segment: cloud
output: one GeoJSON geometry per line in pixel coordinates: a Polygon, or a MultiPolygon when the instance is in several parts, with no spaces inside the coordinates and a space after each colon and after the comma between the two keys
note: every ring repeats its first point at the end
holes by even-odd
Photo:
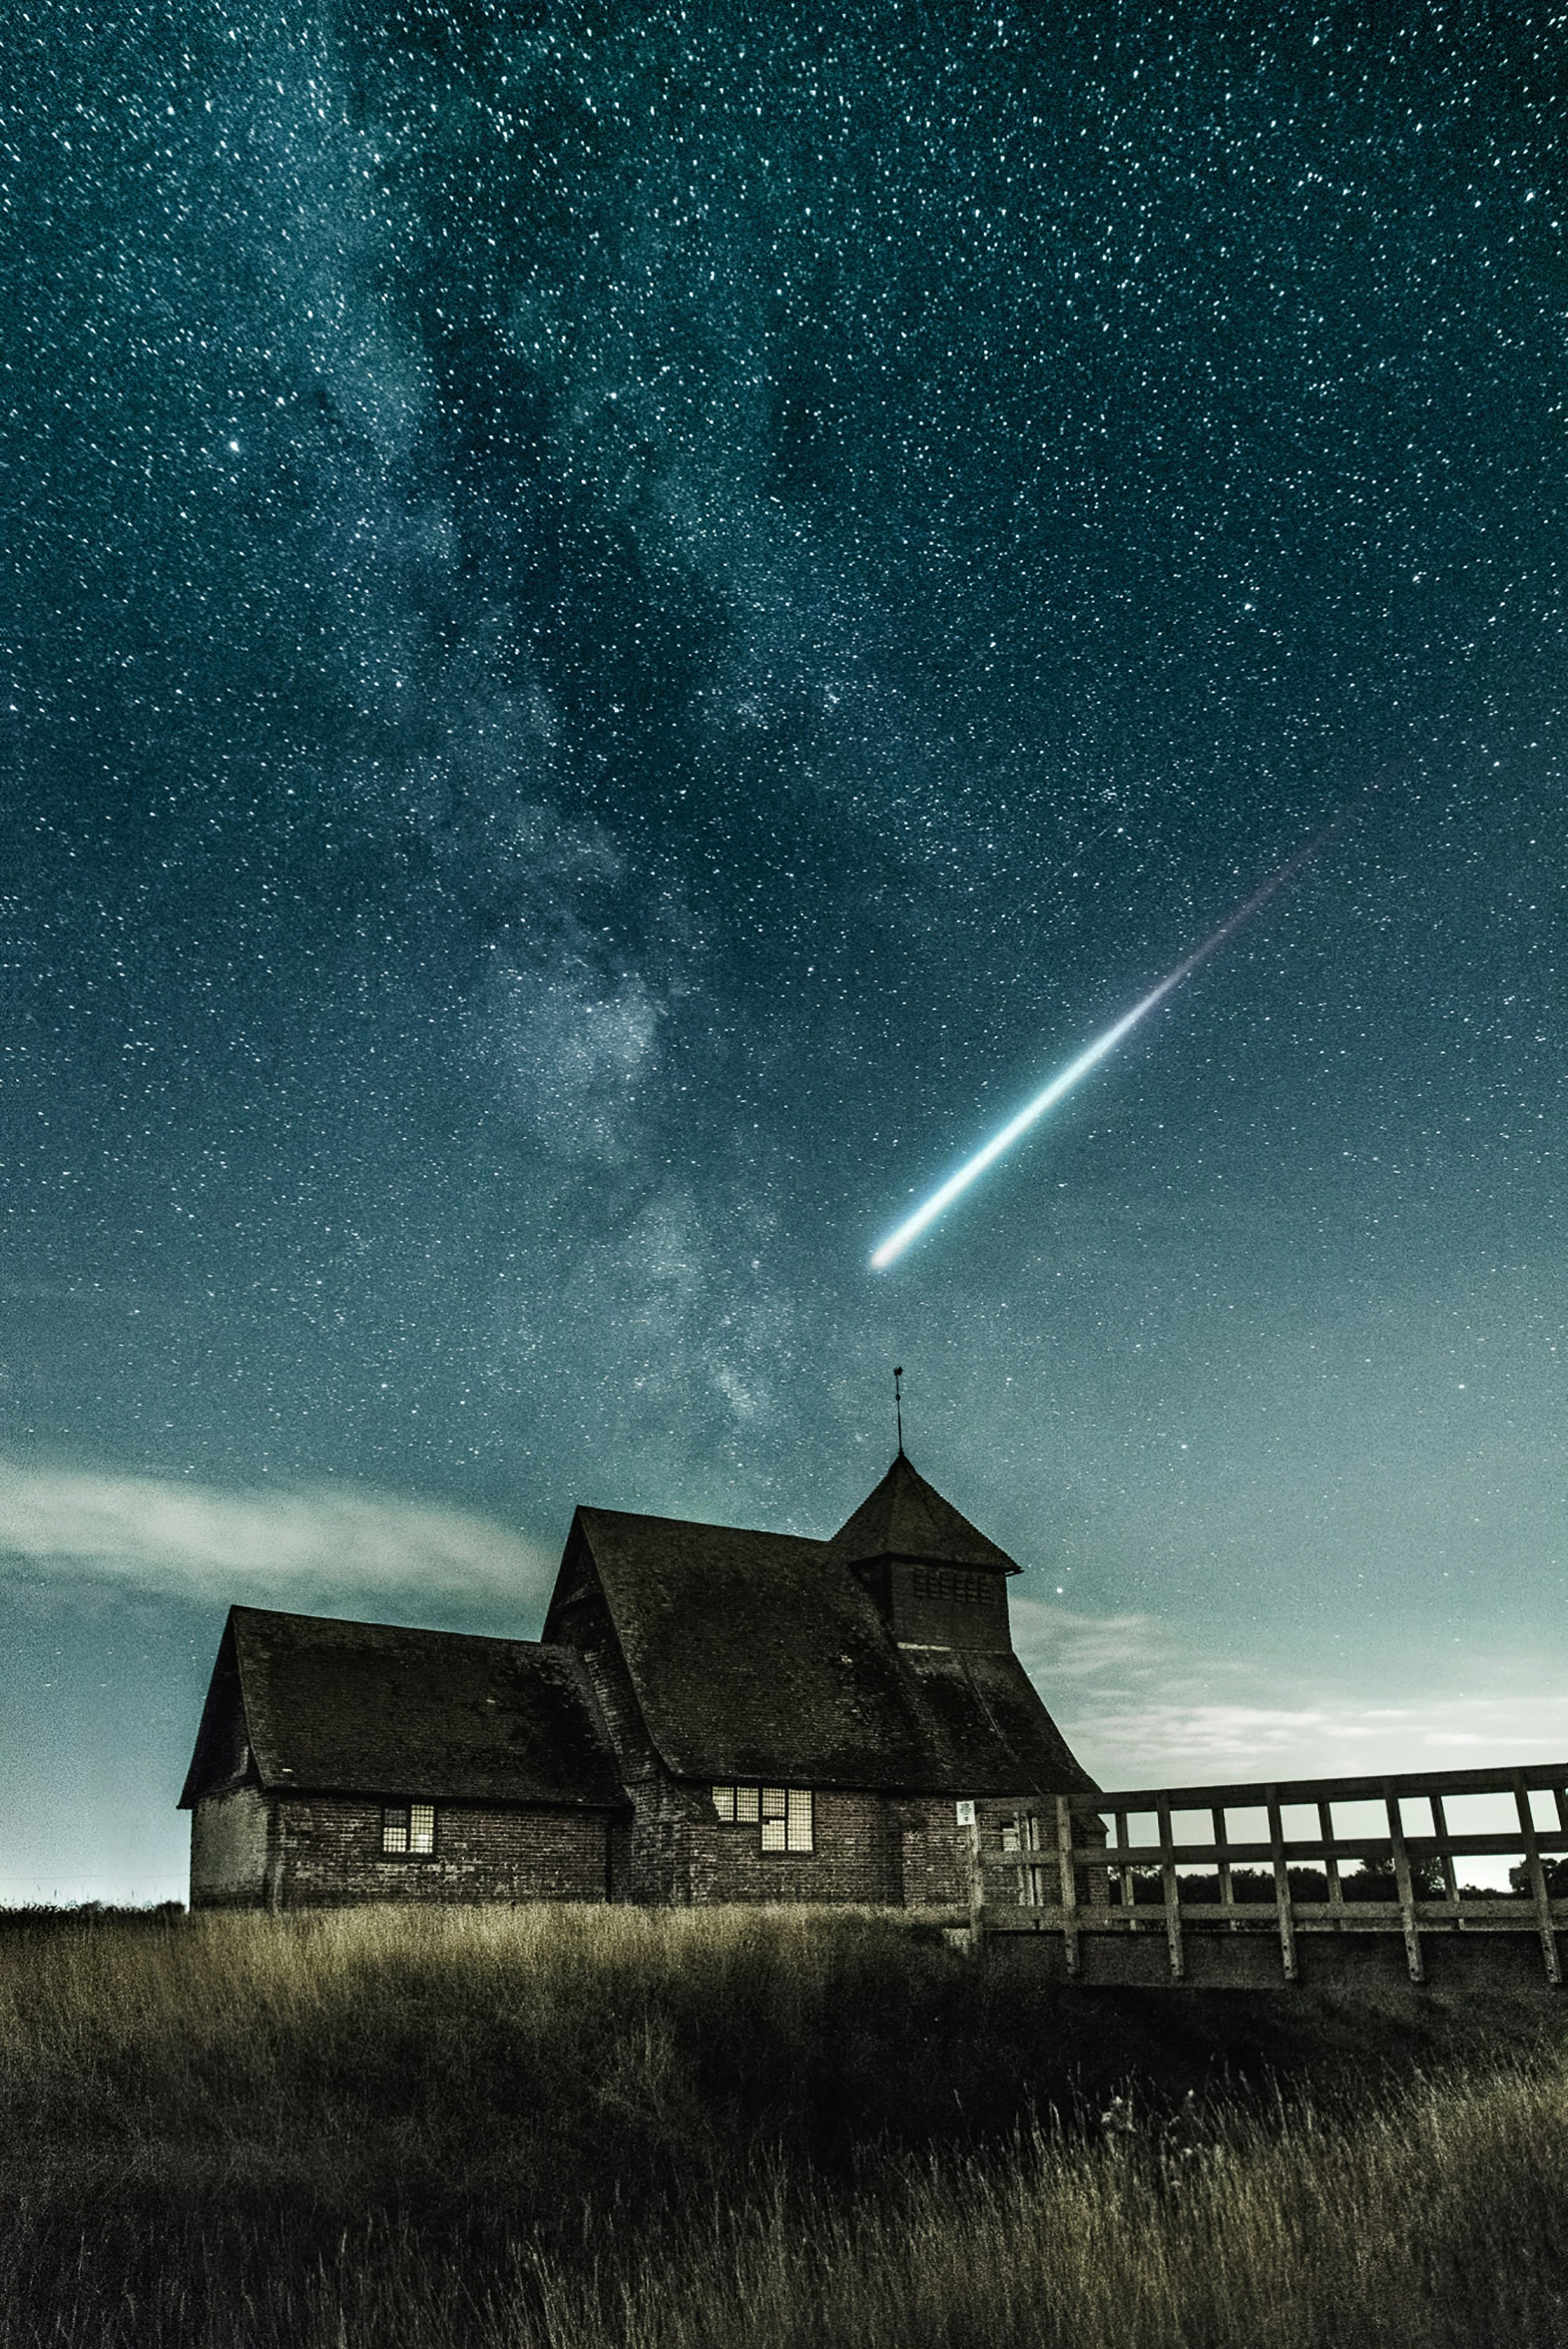
{"type": "Polygon", "coordinates": [[[352,1598],[377,1591],[424,1592],[433,1603],[502,1599],[521,1611],[535,1612],[549,1590],[555,1561],[540,1547],[489,1518],[431,1503],[350,1488],[232,1492],[189,1482],[0,1463],[0,1556],[181,1597],[316,1607],[331,1597],[352,1598]]]}
{"type": "Polygon", "coordinates": [[[1071,1747],[1104,1786],[1180,1785],[1458,1768],[1553,1758],[1568,1749],[1568,1688],[1556,1658],[1465,1650],[1462,1691],[1454,1686],[1455,1666],[1436,1655],[1402,1654],[1381,1688],[1361,1672],[1354,1685],[1327,1677],[1320,1652],[1295,1667],[1279,1654],[1205,1649],[1174,1626],[1149,1614],[1088,1615],[1024,1599],[1012,1608],[1016,1648],[1071,1747]]]}
{"type": "Polygon", "coordinates": [[[1568,1696],[1550,1687],[1509,1692],[1501,1658],[1496,1692],[1459,1698],[1437,1687],[1424,1690],[1407,1706],[1394,1707],[1340,1694],[1321,1695],[1316,1702],[1258,1672],[1259,1702],[1220,1702],[1180,1685],[1128,1703],[1120,1691],[1053,1708],[1069,1744],[1103,1785],[1201,1784],[1222,1780],[1311,1777],[1456,1768],[1553,1758],[1568,1746],[1568,1696]]]}
{"type": "Polygon", "coordinates": [[[1029,1671],[1044,1680],[1079,1682],[1109,1672],[1119,1680],[1141,1681],[1171,1669],[1181,1654],[1176,1635],[1157,1619],[1142,1612],[1091,1617],[1035,1599],[1018,1599],[1012,1601],[1011,1617],[1016,1648],[1029,1671]]]}

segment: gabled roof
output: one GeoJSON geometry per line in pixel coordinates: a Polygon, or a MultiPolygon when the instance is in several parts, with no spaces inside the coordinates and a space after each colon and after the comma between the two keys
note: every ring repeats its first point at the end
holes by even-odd
{"type": "Polygon", "coordinates": [[[1014,1561],[975,1527],[915,1470],[902,1449],[885,1475],[827,1546],[835,1557],[846,1564],[895,1557],[917,1560],[1003,1568],[1010,1574],[1021,1571],[1014,1561]]]}
{"type": "Polygon", "coordinates": [[[570,1651],[535,1644],[234,1607],[231,1611],[181,1803],[187,1807],[222,1775],[223,1716],[238,1701],[255,1772],[264,1792],[313,1791],[420,1799],[460,1799],[591,1807],[621,1807],[627,1799],[580,1662],[570,1651]]]}
{"type": "MultiPolygon", "coordinates": [[[[1016,1658],[1006,1651],[983,1657],[900,1650],[870,1589],[835,1543],[585,1507],[577,1512],[558,1588],[564,1593],[576,1585],[583,1552],[591,1563],[649,1736],[666,1767],[678,1777],[971,1795],[1061,1790],[1088,1786],[1016,1658]]],[[[566,1609],[553,1604],[545,1637],[566,1622],[566,1609]]]]}

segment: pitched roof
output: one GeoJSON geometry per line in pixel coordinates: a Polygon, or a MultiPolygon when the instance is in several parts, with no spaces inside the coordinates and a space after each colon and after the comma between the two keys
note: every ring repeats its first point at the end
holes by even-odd
{"type": "Polygon", "coordinates": [[[420,1799],[460,1799],[593,1807],[622,1806],[625,1794],[579,1660],[568,1651],[523,1642],[234,1607],[230,1616],[182,1803],[188,1806],[213,1779],[207,1760],[226,1692],[237,1684],[254,1764],[263,1790],[334,1792],[420,1799]]]}
{"type": "Polygon", "coordinates": [[[1009,1574],[1021,1571],[1014,1561],[975,1527],[915,1470],[902,1449],[885,1475],[827,1545],[835,1557],[847,1564],[894,1556],[912,1559],[1005,1568],[1009,1574]]]}
{"type": "Polygon", "coordinates": [[[972,1795],[1088,1786],[1016,1657],[900,1650],[869,1588],[831,1542],[584,1507],[573,1522],[593,1566],[649,1735],[665,1765],[679,1777],[972,1795]]]}
{"type": "Polygon", "coordinates": [[[903,1651],[903,1660],[919,1686],[923,1702],[937,1721],[955,1754],[993,1754],[996,1764],[987,1782],[962,1787],[965,1794],[1093,1791],[1095,1783],[1074,1756],[1016,1655],[1009,1650],[967,1651],[917,1649],[903,1651]]]}

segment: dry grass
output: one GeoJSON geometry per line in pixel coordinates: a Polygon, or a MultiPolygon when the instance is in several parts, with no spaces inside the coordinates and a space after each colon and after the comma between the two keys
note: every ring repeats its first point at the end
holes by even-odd
{"type": "Polygon", "coordinates": [[[872,1916],[545,1909],[15,1928],[0,1934],[0,2339],[3,2348],[285,2349],[1338,2349],[1338,2344],[1567,2344],[1568,2098],[1554,2048],[1469,2050],[1463,2073],[1431,2023],[1315,2010],[1296,2000],[1054,1999],[987,1984],[963,1956],[872,1916]],[[1367,2080],[1377,2050],[1398,2058],[1399,2079],[1367,2080]],[[1284,2085],[1273,2100],[1248,2089],[1266,2071],[1284,2085]],[[1413,2074],[1446,2054],[1448,2076],[1413,2074]]]}
{"type": "Polygon", "coordinates": [[[1425,2085],[1385,2111],[1331,2121],[1305,2111],[1219,2126],[1175,2156],[1158,2130],[1107,2147],[1039,2137],[1013,2158],[933,2168],[874,2209],[775,2210],[586,2292],[579,2283],[548,2292],[545,2323],[512,2325],[492,2310],[480,2338],[542,2349],[727,2349],[738,2340],[759,2349],[1542,2349],[1568,2339],[1568,2099],[1558,2079],[1515,2077],[1476,2090],[1425,2085]]]}

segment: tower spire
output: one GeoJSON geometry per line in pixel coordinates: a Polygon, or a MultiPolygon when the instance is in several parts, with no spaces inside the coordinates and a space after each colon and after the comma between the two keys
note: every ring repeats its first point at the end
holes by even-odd
{"type": "Polygon", "coordinates": [[[902,1386],[903,1366],[894,1366],[893,1374],[898,1456],[903,1457],[904,1453],[902,1417],[902,1386]]]}

